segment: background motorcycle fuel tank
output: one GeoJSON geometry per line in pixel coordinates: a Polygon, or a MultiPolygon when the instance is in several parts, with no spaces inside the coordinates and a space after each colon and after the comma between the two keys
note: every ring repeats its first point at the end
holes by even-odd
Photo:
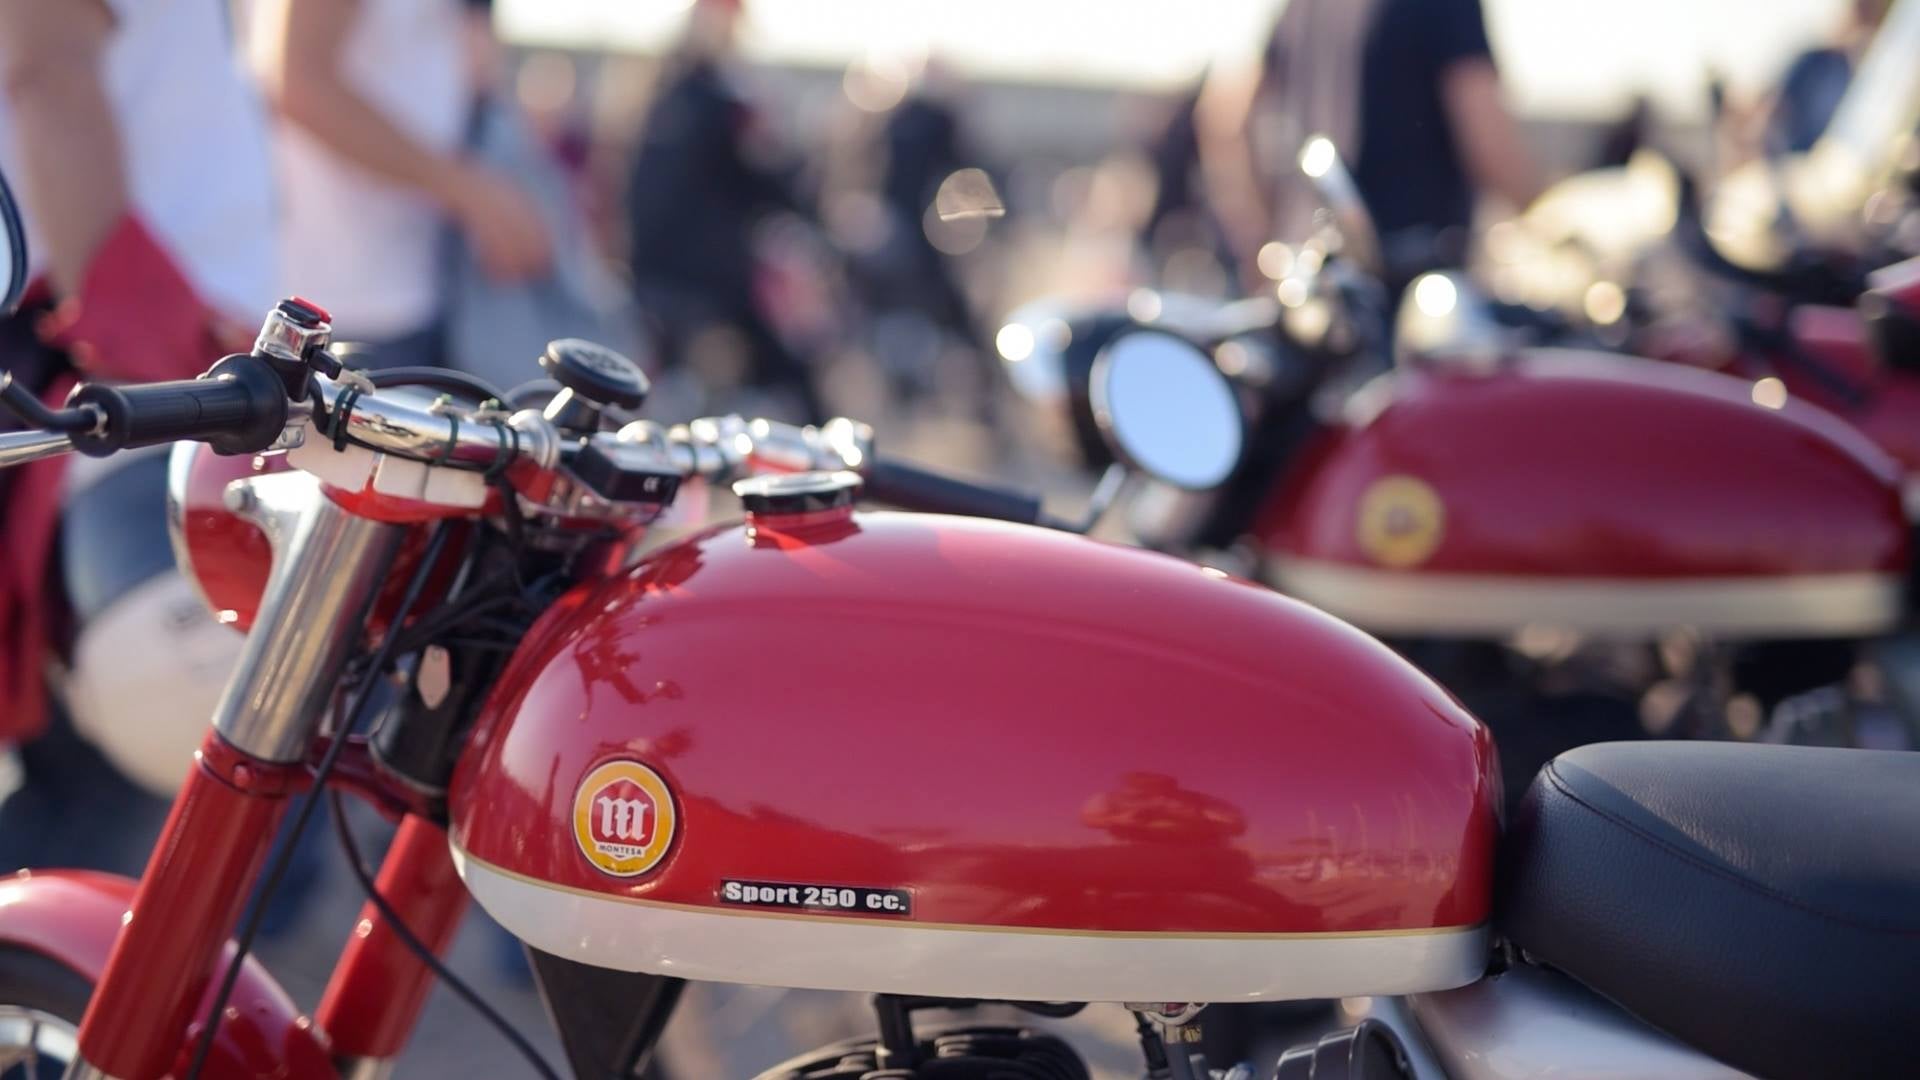
{"type": "Polygon", "coordinates": [[[1498,782],[1487,732],[1444,691],[1368,636],[1273,592],[1170,558],[1051,531],[968,519],[834,510],[752,517],[659,551],[626,576],[567,595],[537,624],[485,709],[451,792],[453,846],[468,887],[496,919],[539,950],[588,964],[703,980],[1000,999],[1222,1001],[1405,992],[1463,984],[1483,971],[1498,782]]]}
{"type": "Polygon", "coordinates": [[[1353,398],[1345,419],[1302,456],[1264,509],[1257,532],[1274,585],[1378,633],[1447,636],[1502,635],[1536,624],[1598,633],[1642,634],[1684,624],[1725,638],[1860,636],[1884,632],[1899,619],[1909,554],[1898,467],[1851,427],[1815,407],[1768,397],[1756,383],[1673,366],[1572,351],[1538,350],[1482,368],[1431,362],[1385,375],[1353,398]]]}

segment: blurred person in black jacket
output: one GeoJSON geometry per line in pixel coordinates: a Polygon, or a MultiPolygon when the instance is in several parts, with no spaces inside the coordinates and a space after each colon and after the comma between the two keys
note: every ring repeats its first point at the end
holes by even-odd
{"type": "Polygon", "coordinates": [[[1772,157],[1808,152],[1825,131],[1850,86],[1858,61],[1890,8],[1889,0],[1854,0],[1847,6],[1842,23],[1829,41],[1802,51],[1789,63],[1765,110],[1764,151],[1772,157]]]}
{"type": "MultiPolygon", "coordinates": [[[[976,249],[987,236],[987,219],[1003,214],[993,170],[969,136],[962,85],[943,64],[929,60],[899,103],[885,114],[873,148],[878,167],[876,192],[890,223],[883,270],[868,288],[903,309],[916,312],[973,360],[972,394],[978,418],[990,428],[999,425],[996,393],[1000,377],[998,363],[981,332],[972,303],[963,285],[958,260],[976,249]]],[[[930,369],[920,373],[921,383],[937,388],[944,382],[930,369]]],[[[934,363],[954,357],[956,349],[937,348],[934,363]]]]}
{"type": "Polygon", "coordinates": [[[1246,263],[1269,240],[1305,237],[1318,198],[1300,178],[1294,159],[1306,137],[1321,132],[1334,137],[1378,231],[1390,281],[1396,287],[1423,270],[1461,263],[1477,200],[1490,195],[1519,210],[1539,194],[1543,184],[1507,105],[1479,0],[1293,0],[1281,12],[1256,70],[1214,81],[1203,100],[1201,147],[1214,206],[1246,263]]]}
{"type": "Polygon", "coordinates": [[[935,243],[933,234],[942,228],[935,205],[943,186],[962,169],[984,170],[984,160],[968,138],[951,77],[939,65],[930,63],[907,95],[885,118],[878,143],[882,163],[878,193],[893,218],[918,296],[918,306],[951,333],[978,349],[981,345],[971,307],[948,260],[948,252],[935,243]]]}
{"type": "Polygon", "coordinates": [[[792,172],[771,159],[756,111],[736,87],[728,71],[741,12],[739,0],[696,0],[681,44],[667,60],[661,83],[647,114],[628,189],[629,257],[638,300],[662,325],[668,362],[677,362],[706,328],[723,328],[736,334],[753,384],[781,388],[797,397],[808,421],[819,422],[827,417],[808,365],[774,330],[755,299],[754,227],[763,216],[780,210],[809,214],[792,172]]]}

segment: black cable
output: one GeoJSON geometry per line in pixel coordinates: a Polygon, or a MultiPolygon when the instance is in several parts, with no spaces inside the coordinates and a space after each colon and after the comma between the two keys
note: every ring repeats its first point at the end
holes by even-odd
{"type": "MultiPolygon", "coordinates": [[[[264,919],[266,908],[289,868],[299,839],[318,804],[319,796],[379,678],[396,653],[398,634],[389,633],[371,658],[356,685],[333,738],[313,772],[309,787],[296,810],[293,826],[262,883],[219,986],[207,1011],[202,1033],[185,1076],[186,1080],[199,1080],[210,1052],[239,972],[264,919]]],[[[436,528],[394,614],[391,626],[400,626],[412,611],[433,572],[453,528],[450,521],[436,528]]]]}
{"type": "Polygon", "coordinates": [[[362,394],[357,386],[350,386],[337,400],[335,406],[328,415],[327,431],[331,439],[333,448],[336,452],[344,450],[349,438],[347,424],[354,404],[362,394]]]}
{"type": "Polygon", "coordinates": [[[407,628],[397,652],[404,655],[432,643],[446,632],[456,629],[490,630],[517,639],[525,633],[527,620],[512,620],[493,614],[494,609],[510,606],[497,601],[511,601],[513,607],[522,607],[522,598],[516,595],[501,595],[490,601],[484,600],[466,607],[448,609],[430,618],[421,620],[407,628]]]}
{"type": "Polygon", "coordinates": [[[370,870],[349,829],[342,800],[338,791],[330,791],[329,795],[338,837],[350,871],[366,896],[395,935],[447,988],[477,1012],[515,1048],[544,1080],[559,1080],[559,1076],[526,1037],[444,964],[440,959],[405,923],[377,889],[370,870]]]}
{"type": "Polygon", "coordinates": [[[499,399],[506,405],[513,408],[530,408],[544,406],[549,399],[558,394],[562,387],[557,381],[550,378],[537,378],[517,385],[508,391],[507,397],[499,399]]]}
{"type": "Polygon", "coordinates": [[[500,573],[463,587],[462,594],[472,594],[474,599],[462,601],[456,597],[453,605],[421,618],[409,629],[424,628],[440,629],[469,617],[492,613],[497,609],[526,606],[527,600],[517,593],[500,591],[514,586],[511,574],[500,573]]]}
{"type": "Polygon", "coordinates": [[[455,393],[475,395],[480,402],[490,399],[504,403],[510,402],[509,394],[500,390],[485,380],[467,373],[451,369],[427,367],[395,367],[367,371],[363,373],[375,388],[410,385],[427,387],[455,393]]]}
{"type": "Polygon", "coordinates": [[[518,641],[505,641],[454,637],[441,639],[438,643],[446,647],[498,652],[509,652],[516,651],[522,643],[518,641]]]}

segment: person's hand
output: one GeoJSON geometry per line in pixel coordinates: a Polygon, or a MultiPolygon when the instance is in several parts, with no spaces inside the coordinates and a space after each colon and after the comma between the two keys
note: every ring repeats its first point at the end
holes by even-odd
{"type": "Polygon", "coordinates": [[[551,243],[545,222],[533,200],[513,182],[482,167],[464,166],[450,191],[449,207],[484,271],[495,280],[512,281],[538,276],[549,270],[552,258],[551,243]]]}

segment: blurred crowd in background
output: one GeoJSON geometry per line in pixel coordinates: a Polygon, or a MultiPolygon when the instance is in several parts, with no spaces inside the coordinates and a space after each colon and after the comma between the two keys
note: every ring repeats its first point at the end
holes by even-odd
{"type": "Polygon", "coordinates": [[[1669,118],[1642,92],[1614,119],[1517,118],[1479,0],[1397,0],[1279,5],[1244,63],[1227,58],[1170,90],[971,81],[930,39],[875,52],[840,70],[751,64],[738,46],[755,13],[736,0],[696,0],[659,53],[517,47],[499,41],[490,4],[439,0],[260,0],[235,9],[240,35],[275,115],[285,289],[327,298],[343,337],[369,343],[369,363],[450,363],[510,385],[545,338],[568,332],[605,340],[641,356],[681,413],[733,407],[804,419],[914,407],[992,425],[999,407],[991,331],[1007,308],[1039,294],[1099,296],[1144,283],[1206,296],[1235,297],[1271,284],[1258,255],[1269,242],[1306,236],[1317,201],[1295,181],[1294,149],[1308,133],[1325,130],[1352,153],[1356,182],[1405,280],[1421,269],[1467,263],[1480,226],[1522,210],[1554,176],[1623,163],[1648,142],[1693,166],[1724,170],[1757,156],[1806,150],[1832,114],[1884,2],[1838,4],[1831,34],[1790,59],[1775,82],[1732,91],[1717,71],[1703,72],[1702,102],[1669,118]]]}
{"type": "MultiPolygon", "coordinates": [[[[947,464],[1010,469],[1014,401],[1004,392],[996,330],[1008,309],[1040,295],[1114,296],[1144,285],[1227,300],[1270,289],[1320,204],[1296,183],[1296,151],[1309,133],[1331,133],[1380,232],[1390,284],[1478,258],[1489,224],[1525,208],[1555,176],[1625,163],[1649,144],[1708,176],[1755,158],[1806,150],[1831,118],[1885,2],[1830,3],[1832,25],[1760,85],[1736,86],[1703,64],[1691,109],[1626,86],[1615,117],[1516,115],[1480,0],[1296,0],[1263,8],[1266,30],[1183,82],[1152,87],[979,78],[931,37],[828,66],[753,64],[739,48],[759,9],[803,0],[617,0],[677,9],[663,46],[643,53],[585,40],[560,49],[501,39],[502,17],[482,0],[0,0],[0,52],[10,104],[0,103],[0,154],[34,232],[43,285],[0,340],[8,368],[51,394],[65,373],[44,349],[64,349],[85,372],[128,379],[189,376],[236,341],[278,295],[301,293],[325,305],[364,366],[455,366],[505,388],[537,375],[533,361],[549,337],[587,336],[635,356],[656,379],[650,414],[671,420],[723,410],[815,422],[841,413],[873,420],[896,442],[930,439],[947,464]]],[[[8,571],[0,577],[0,739],[21,745],[0,842],[6,866],[86,862],[135,873],[152,828],[95,827],[112,786],[66,721],[41,718],[41,639],[62,633],[42,611],[60,477],[23,470],[3,483],[8,571]]],[[[211,673],[230,660],[237,634],[205,648],[184,628],[176,646],[211,673]]],[[[163,791],[178,758],[114,761],[119,771],[163,791]]],[[[111,657],[126,701],[139,701],[142,663],[122,650],[111,657]]],[[[1165,5],[1166,19],[1206,19],[1206,6],[1165,5]]],[[[204,718],[209,701],[175,703],[204,718]]]]}
{"type": "MultiPolygon", "coordinates": [[[[1869,0],[1839,6],[1831,35],[1791,58],[1775,83],[1734,90],[1708,69],[1698,106],[1668,117],[1642,92],[1614,118],[1517,117],[1505,103],[1498,58],[1478,0],[1385,0],[1362,4],[1297,3],[1278,6],[1254,58],[1219,63],[1167,91],[973,80],[942,57],[937,40],[875,53],[841,70],[749,64],[736,47],[754,12],[728,0],[699,0],[663,54],[638,56],[593,49],[511,49],[480,68],[485,112],[524,129],[535,141],[497,159],[502,174],[523,178],[550,168],[584,227],[563,237],[551,257],[598,261],[625,328],[654,371],[704,407],[745,387],[772,395],[765,407],[796,416],[919,405],[993,421],[992,331],[1005,310],[1037,295],[1104,296],[1142,284],[1226,299],[1272,284],[1258,257],[1268,242],[1306,236],[1317,201],[1293,182],[1295,149],[1309,132],[1328,131],[1350,152],[1359,189],[1405,273],[1468,262],[1478,226],[1521,211],[1555,176],[1623,163],[1649,142],[1696,168],[1727,170],[1757,156],[1807,150],[1833,111],[1884,4],[1869,0]]],[[[452,363],[521,367],[522,356],[497,347],[452,352],[452,363]]],[[[471,234],[485,266],[486,233],[471,234]]],[[[455,210],[458,223],[489,217],[455,210]]]]}

